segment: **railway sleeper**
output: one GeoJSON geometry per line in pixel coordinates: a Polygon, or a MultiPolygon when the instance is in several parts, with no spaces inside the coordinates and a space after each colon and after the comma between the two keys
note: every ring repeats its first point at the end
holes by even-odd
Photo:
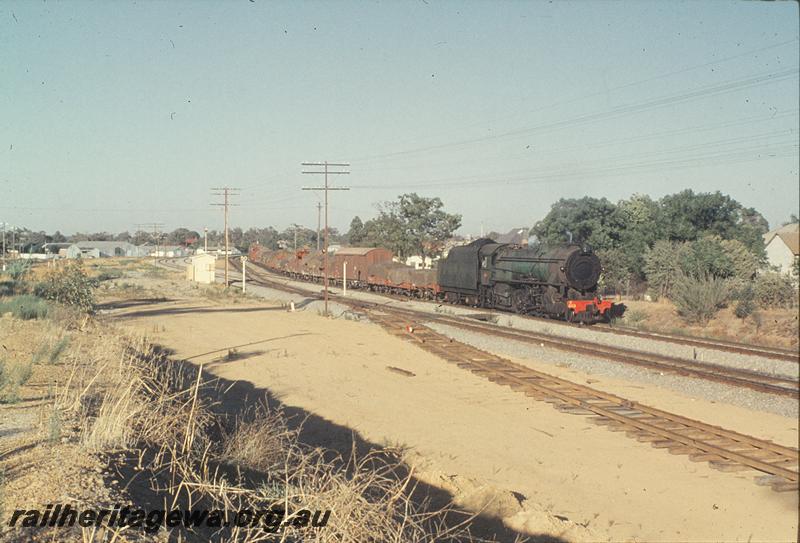
{"type": "Polygon", "coordinates": [[[720,461],[712,460],[708,462],[710,467],[716,470],[724,472],[737,472],[741,471],[752,470],[753,468],[739,463],[728,461],[720,461]]]}

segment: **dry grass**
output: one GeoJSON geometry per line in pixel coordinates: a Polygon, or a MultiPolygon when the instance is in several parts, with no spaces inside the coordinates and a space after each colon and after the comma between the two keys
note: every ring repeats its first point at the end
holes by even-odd
{"type": "MultiPolygon", "coordinates": [[[[359,457],[354,450],[348,458],[335,457],[330,451],[306,447],[298,439],[298,430],[290,430],[282,412],[258,406],[230,420],[217,408],[216,400],[224,393],[218,383],[204,379],[201,369],[171,361],[144,339],[93,321],[76,326],[55,361],[60,379],[54,390],[44,429],[45,439],[58,442],[62,426],[78,426],[80,443],[89,451],[107,453],[124,451],[128,457],[139,458],[141,472],[149,477],[149,485],[169,507],[233,510],[263,510],[278,506],[290,512],[301,510],[332,510],[325,529],[287,527],[275,534],[262,525],[230,528],[215,534],[197,534],[202,538],[213,535],[215,540],[229,542],[283,541],[312,539],[322,542],[351,542],[374,541],[418,542],[438,540],[473,541],[466,528],[470,517],[450,509],[438,509],[412,498],[416,479],[392,451],[378,451],[359,457]]],[[[64,337],[66,331],[51,323],[48,332],[53,337],[64,337]]],[[[60,343],[48,344],[49,352],[60,343]]]]}

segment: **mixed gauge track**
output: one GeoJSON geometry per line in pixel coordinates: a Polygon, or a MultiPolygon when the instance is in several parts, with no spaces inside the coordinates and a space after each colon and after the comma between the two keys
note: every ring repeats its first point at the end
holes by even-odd
{"type": "MultiPolygon", "coordinates": [[[[721,428],[654,408],[544,373],[450,338],[429,328],[425,323],[436,323],[519,342],[530,343],[652,369],[751,389],[770,394],[798,398],[798,380],[715,364],[595,344],[580,343],[558,336],[510,329],[482,322],[467,322],[459,318],[349,298],[335,297],[336,301],[362,313],[394,335],[401,337],[446,360],[498,384],[508,386],[535,399],[549,402],[562,412],[590,416],[592,421],[614,431],[625,431],[628,436],[674,454],[688,455],[692,461],[708,462],[711,467],[724,471],[754,470],[759,473],[756,483],[770,486],[777,491],[798,491],[798,450],[721,428]]],[[[659,341],[670,341],[743,354],[797,361],[797,354],[743,345],[739,351],[735,344],[677,336],[680,341],[664,334],[654,334],[659,341]]],[[[316,297],[321,295],[289,284],[260,267],[248,267],[248,282],[308,297],[316,297]]],[[[622,332],[650,337],[642,333],[626,330],[622,332]]]]}

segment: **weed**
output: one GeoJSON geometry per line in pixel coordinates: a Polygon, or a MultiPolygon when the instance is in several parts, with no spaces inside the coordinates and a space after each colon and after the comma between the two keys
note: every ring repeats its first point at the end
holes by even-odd
{"type": "Polygon", "coordinates": [[[47,316],[49,308],[45,300],[39,297],[31,295],[18,295],[0,303],[0,315],[9,312],[15,317],[24,320],[43,319],[47,316]]]}
{"type": "Polygon", "coordinates": [[[623,318],[626,324],[633,327],[637,327],[646,320],[647,320],[648,316],[646,312],[641,310],[631,309],[626,311],[623,318]]]}
{"type": "Polygon", "coordinates": [[[20,400],[19,391],[19,387],[27,382],[30,378],[32,374],[32,361],[25,363],[9,364],[4,360],[0,360],[0,403],[4,403],[11,404],[16,403],[20,400]]]}
{"type": "Polygon", "coordinates": [[[729,287],[725,281],[711,276],[700,279],[687,276],[680,276],[673,286],[672,299],[680,315],[689,322],[704,325],[722,308],[726,306],[729,296],[729,287]]]}
{"type": "Polygon", "coordinates": [[[42,343],[38,348],[33,354],[31,359],[33,364],[40,364],[45,357],[48,353],[49,347],[47,343],[42,343]]]}
{"type": "Polygon", "coordinates": [[[112,269],[108,269],[110,270],[105,270],[101,272],[97,275],[95,279],[99,282],[103,282],[107,281],[122,278],[123,274],[120,270],[112,269]]]}
{"type": "Polygon", "coordinates": [[[54,403],[50,416],[48,426],[48,434],[47,441],[52,444],[59,441],[62,435],[61,426],[61,418],[57,407],[54,403]]]}
{"type": "Polygon", "coordinates": [[[60,339],[53,348],[49,355],[48,360],[49,364],[55,364],[59,358],[66,349],[69,343],[69,338],[65,336],[60,339]]]}

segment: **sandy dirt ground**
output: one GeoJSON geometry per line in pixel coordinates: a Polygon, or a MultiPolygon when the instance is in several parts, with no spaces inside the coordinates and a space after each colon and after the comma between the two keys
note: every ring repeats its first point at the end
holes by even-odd
{"type": "MultiPolygon", "coordinates": [[[[485,513],[501,517],[509,527],[522,532],[551,534],[572,541],[796,541],[798,497],[791,493],[777,493],[753,483],[754,472],[724,473],[596,426],[581,416],[560,413],[546,403],[536,401],[455,367],[367,322],[327,319],[310,312],[292,312],[265,305],[224,305],[196,300],[177,300],[112,310],[107,316],[144,333],[153,341],[173,350],[176,358],[188,360],[224,380],[249,382],[258,392],[269,392],[286,405],[298,407],[350,429],[373,444],[405,448],[407,460],[419,478],[450,491],[464,507],[485,507],[485,513]],[[237,350],[233,361],[225,359],[231,348],[237,350]]],[[[789,445],[798,443],[797,420],[686,398],[658,388],[584,375],[570,368],[553,368],[527,359],[520,362],[651,405],[789,445]]]]}

